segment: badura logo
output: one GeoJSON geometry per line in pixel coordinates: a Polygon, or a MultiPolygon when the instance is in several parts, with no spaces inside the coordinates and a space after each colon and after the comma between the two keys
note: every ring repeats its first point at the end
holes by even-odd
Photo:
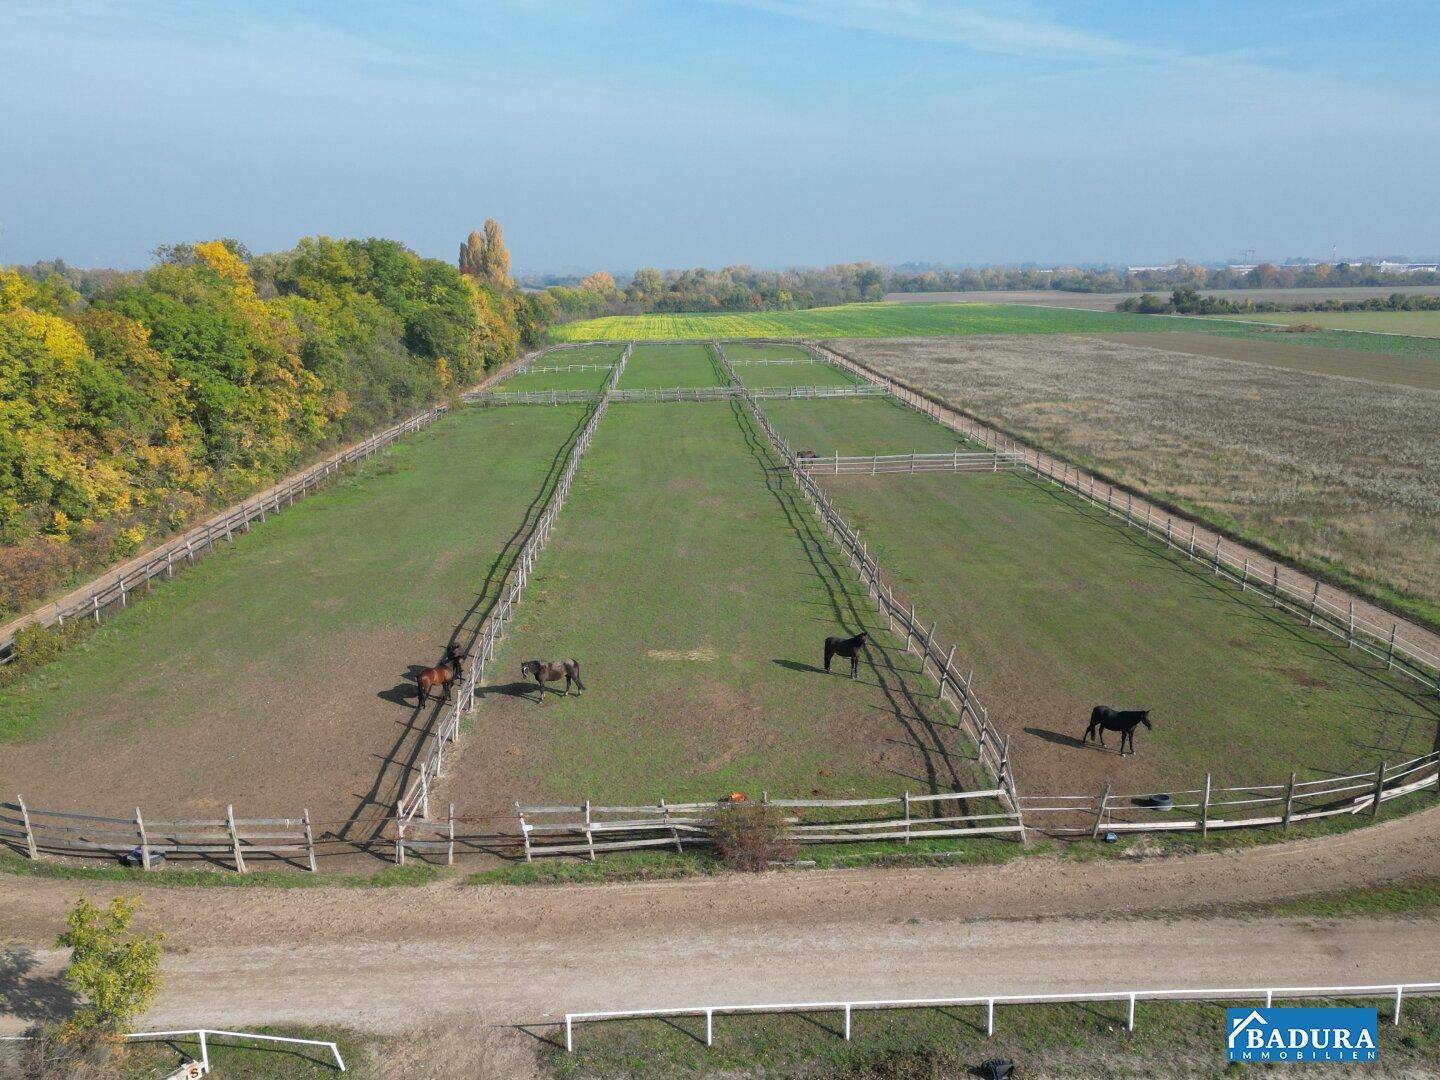
{"type": "Polygon", "coordinates": [[[1226,1009],[1228,1060],[1246,1062],[1361,1062],[1377,1060],[1377,1013],[1375,1009],[1353,1008],[1290,1008],[1238,1009],[1226,1009]]]}

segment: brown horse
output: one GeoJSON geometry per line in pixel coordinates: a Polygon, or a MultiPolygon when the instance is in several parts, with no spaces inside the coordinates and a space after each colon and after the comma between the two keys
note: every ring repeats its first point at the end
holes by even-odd
{"type": "Polygon", "coordinates": [[[452,643],[447,648],[445,661],[441,665],[421,670],[416,676],[418,705],[426,704],[432,689],[437,686],[443,688],[443,701],[449,701],[452,685],[456,679],[463,677],[463,658],[457,646],[452,643]]]}
{"type": "Polygon", "coordinates": [[[521,664],[521,678],[534,678],[539,687],[539,699],[543,701],[546,682],[564,678],[566,684],[563,697],[568,695],[572,681],[582,693],[586,689],[580,679],[579,662],[573,659],[562,661],[548,661],[530,660],[521,664]]]}

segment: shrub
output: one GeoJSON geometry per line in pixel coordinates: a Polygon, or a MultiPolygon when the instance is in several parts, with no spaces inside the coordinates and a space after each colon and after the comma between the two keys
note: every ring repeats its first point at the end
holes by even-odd
{"type": "Polygon", "coordinates": [[[747,803],[733,803],[721,806],[712,818],[711,829],[716,849],[726,866],[731,869],[755,872],[763,870],[773,863],[789,861],[795,857],[797,845],[787,837],[786,817],[782,809],[767,804],[747,803]]]}
{"type": "Polygon", "coordinates": [[[73,954],[64,974],[65,981],[80,999],[81,1005],[61,1029],[60,1037],[81,1041],[122,1033],[153,1000],[160,986],[159,965],[162,933],[139,934],[129,928],[139,907],[139,898],[115,897],[107,908],[100,908],[81,897],[67,915],[67,930],[57,937],[56,946],[70,948],[73,954]]]}

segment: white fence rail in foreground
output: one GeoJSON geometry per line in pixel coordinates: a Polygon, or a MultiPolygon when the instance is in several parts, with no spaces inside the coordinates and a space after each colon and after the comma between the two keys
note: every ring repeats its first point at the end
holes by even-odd
{"type": "MultiPolygon", "coordinates": [[[[1007,799],[1009,791],[999,789],[850,799],[782,798],[763,797],[762,803],[796,812],[788,818],[787,838],[800,844],[884,840],[916,840],[939,837],[1023,834],[1020,816],[1017,812],[983,813],[946,812],[945,804],[952,802],[954,811],[963,811],[968,800],[1007,799]],[[805,820],[806,813],[821,811],[823,820],[805,820]]],[[[538,856],[585,855],[594,860],[597,852],[652,847],[672,847],[679,853],[685,847],[712,843],[711,821],[717,812],[724,812],[725,803],[668,803],[663,799],[654,805],[598,806],[587,802],[571,806],[516,806],[526,861],[538,856]]]]}
{"type": "Polygon", "coordinates": [[[573,483],[580,461],[609,405],[609,398],[634,348],[628,345],[614,368],[607,387],[570,452],[562,475],[513,566],[501,584],[501,599],[486,618],[478,638],[468,652],[465,675],[451,705],[431,737],[431,747],[408,791],[403,795],[396,808],[396,862],[403,865],[407,846],[413,844],[417,850],[433,850],[438,838],[419,840],[413,832],[427,828],[433,835],[436,824],[424,820],[429,818],[429,792],[442,770],[445,746],[456,741],[462,717],[473,707],[476,688],[519,601],[573,483]]]}
{"type": "Polygon", "coordinates": [[[713,1025],[715,1015],[834,1012],[843,1015],[841,1037],[848,1041],[852,1034],[852,1014],[857,1011],[984,1006],[987,1011],[986,1035],[994,1036],[996,1005],[1053,1004],[1107,1002],[1127,1003],[1127,1031],[1136,1027],[1136,1005],[1138,1001],[1255,1002],[1271,1008],[1277,1000],[1320,998],[1335,1000],[1378,999],[1393,1003],[1391,1022],[1400,1024],[1404,995],[1426,995],[1440,992],[1440,981],[1346,986],[1117,990],[1060,994],[973,995],[954,997],[797,1002],[680,1007],[565,1013],[565,1050],[574,1052],[574,1024],[629,1019],[705,1016],[705,1045],[713,1045],[713,1025]]]}
{"type": "Polygon", "coordinates": [[[216,1029],[186,1029],[182,1030],[129,1033],[123,1037],[127,1040],[161,1040],[179,1038],[194,1038],[198,1039],[201,1055],[199,1062],[203,1075],[211,1073],[209,1050],[210,1039],[214,1037],[275,1043],[289,1045],[304,1045],[327,1049],[331,1054],[337,1071],[346,1072],[346,1066],[337,1044],[331,1041],[278,1036],[258,1033],[239,1032],[216,1029]]]}
{"type": "Polygon", "coordinates": [[[1397,619],[1385,619],[1381,610],[1362,603],[1358,611],[1355,596],[1250,551],[1191,521],[1156,508],[1147,500],[1037,450],[1026,447],[899,382],[833,351],[820,352],[816,346],[806,343],[811,350],[890,393],[906,405],[982,445],[1023,455],[1026,465],[1037,474],[1199,562],[1209,565],[1215,574],[1270,598],[1273,604],[1334,635],[1410,677],[1440,690],[1440,645],[1397,619]]]}
{"type": "Polygon", "coordinates": [[[837,451],[828,457],[797,455],[798,466],[813,474],[848,475],[852,474],[871,475],[890,473],[951,472],[995,472],[1026,467],[1023,454],[995,450],[984,452],[971,452],[856,455],[840,456],[837,451]]]}

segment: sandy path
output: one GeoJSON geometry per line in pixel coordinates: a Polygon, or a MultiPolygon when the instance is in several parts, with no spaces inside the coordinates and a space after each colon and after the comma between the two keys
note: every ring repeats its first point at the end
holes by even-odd
{"type": "MultiPolygon", "coordinates": [[[[729,1002],[820,996],[1033,991],[1045,987],[1440,980],[1440,924],[1435,920],[1141,920],[1105,917],[1177,913],[1219,903],[1270,901],[1356,886],[1440,875],[1439,808],[1342,836],[1183,858],[1078,862],[1038,857],[996,867],[785,873],[643,884],[522,889],[445,884],[415,889],[144,889],[145,921],[168,931],[168,988],[150,1020],[166,1024],[338,1019],[380,1031],[435,1015],[481,1014],[500,1023],[539,1022],[568,1010],[702,1000],[729,1002]]],[[[70,882],[9,878],[0,883],[0,931],[12,947],[2,1027],[20,1027],[57,995],[50,974],[60,958],[47,947],[77,891],[102,899],[117,890],[70,882]]]]}

